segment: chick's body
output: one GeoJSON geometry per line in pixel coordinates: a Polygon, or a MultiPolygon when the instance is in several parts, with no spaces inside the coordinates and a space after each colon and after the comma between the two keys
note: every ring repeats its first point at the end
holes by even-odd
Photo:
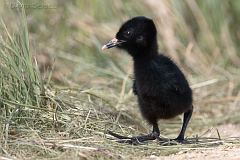
{"type": "Polygon", "coordinates": [[[182,73],[176,65],[167,57],[163,55],[156,55],[151,58],[135,59],[134,63],[135,85],[139,104],[142,115],[151,123],[155,123],[159,119],[168,119],[185,112],[191,108],[192,102],[192,93],[187,81],[182,73]]]}

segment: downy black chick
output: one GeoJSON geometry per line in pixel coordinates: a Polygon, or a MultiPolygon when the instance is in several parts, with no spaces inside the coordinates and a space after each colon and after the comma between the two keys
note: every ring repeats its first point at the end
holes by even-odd
{"type": "Polygon", "coordinates": [[[108,132],[112,135],[120,139],[129,139],[127,142],[131,143],[142,142],[149,140],[159,139],[160,131],[158,127],[158,119],[167,119],[172,118],[180,114],[184,113],[182,129],[179,135],[175,140],[179,142],[184,142],[184,135],[189,121],[192,115],[193,110],[192,99],[192,91],[184,75],[174,62],[166,56],[158,52],[157,37],[157,31],[154,22],[150,19],[142,16],[131,19],[124,23],[120,28],[114,39],[102,47],[103,50],[115,47],[126,50],[132,57],[134,62],[134,73],[135,79],[133,83],[133,91],[137,96],[140,109],[143,116],[154,128],[151,134],[129,138],[112,132],[108,132]]]}

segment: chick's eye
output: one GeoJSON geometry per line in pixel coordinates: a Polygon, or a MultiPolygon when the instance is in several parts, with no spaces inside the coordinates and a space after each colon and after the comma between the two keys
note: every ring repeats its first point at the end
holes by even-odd
{"type": "Polygon", "coordinates": [[[125,31],[124,34],[124,36],[128,38],[129,37],[131,36],[132,32],[128,30],[129,31],[125,31]]]}

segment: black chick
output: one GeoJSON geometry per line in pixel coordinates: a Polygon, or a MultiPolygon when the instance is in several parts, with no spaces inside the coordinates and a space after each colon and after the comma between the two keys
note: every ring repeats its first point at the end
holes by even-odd
{"type": "Polygon", "coordinates": [[[157,31],[154,22],[148,18],[140,16],[141,17],[136,17],[129,20],[122,25],[115,38],[101,48],[104,50],[117,46],[116,47],[126,50],[132,57],[134,62],[134,73],[135,79],[133,85],[133,90],[137,97],[141,112],[143,116],[153,127],[153,132],[147,135],[134,137],[130,138],[110,132],[109,133],[117,138],[124,139],[128,138],[130,143],[141,142],[149,140],[159,139],[160,132],[158,126],[158,119],[167,119],[172,118],[180,114],[184,113],[183,123],[181,131],[177,138],[175,140],[179,142],[184,142],[184,134],[193,111],[192,98],[192,91],[184,75],[174,62],[169,58],[162,54],[158,54],[157,35],[157,31]]]}

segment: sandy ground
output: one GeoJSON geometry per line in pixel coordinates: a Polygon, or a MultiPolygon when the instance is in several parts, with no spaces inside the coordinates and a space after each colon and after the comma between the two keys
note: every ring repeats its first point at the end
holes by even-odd
{"type": "MultiPolygon", "coordinates": [[[[198,150],[181,152],[181,151],[176,154],[175,154],[168,156],[162,156],[158,157],[154,155],[144,159],[157,160],[240,160],[240,146],[238,147],[234,145],[233,147],[229,146],[219,146],[215,148],[202,149],[198,150]]],[[[240,125],[226,124],[228,125],[222,125],[218,127],[217,128],[221,134],[222,137],[240,137],[240,125]]]]}
{"type": "Polygon", "coordinates": [[[191,151],[186,153],[182,153],[180,152],[174,155],[157,157],[153,156],[150,156],[149,159],[156,160],[194,160],[232,160],[240,160],[240,148],[230,148],[216,147],[218,148],[207,150],[195,151],[191,151]]]}

